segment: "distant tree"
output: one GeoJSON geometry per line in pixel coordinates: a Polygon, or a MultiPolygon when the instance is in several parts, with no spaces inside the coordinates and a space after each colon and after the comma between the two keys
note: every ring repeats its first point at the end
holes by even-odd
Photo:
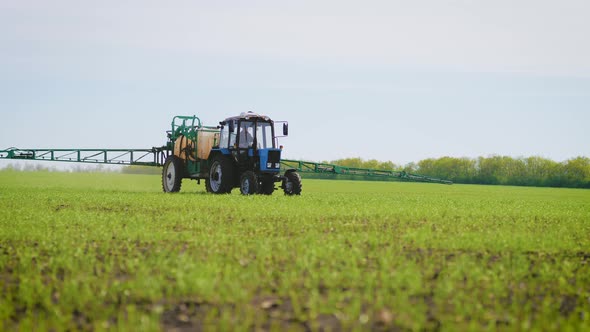
{"type": "Polygon", "coordinates": [[[564,181],[567,187],[571,187],[590,188],[590,158],[584,157],[577,157],[566,161],[563,166],[563,171],[564,181]]]}
{"type": "Polygon", "coordinates": [[[554,176],[560,172],[560,164],[551,160],[536,156],[532,156],[524,159],[525,166],[526,166],[527,173],[526,175],[527,181],[530,185],[539,186],[551,186],[553,181],[554,176]]]}
{"type": "Polygon", "coordinates": [[[478,171],[476,178],[475,183],[486,184],[500,184],[499,176],[501,176],[500,171],[499,171],[502,167],[503,162],[501,157],[497,156],[493,156],[488,158],[482,157],[477,158],[476,166],[478,171]]]}
{"type": "Polygon", "coordinates": [[[403,171],[407,172],[408,173],[416,173],[418,168],[418,165],[414,162],[410,162],[403,167],[403,171]]]}
{"type": "Polygon", "coordinates": [[[373,159],[370,160],[361,162],[362,168],[375,169],[379,169],[379,164],[381,163],[377,160],[373,159]]]}
{"type": "Polygon", "coordinates": [[[391,161],[381,162],[375,159],[368,160],[366,161],[361,158],[346,158],[344,159],[334,160],[326,163],[347,167],[358,168],[363,168],[379,170],[398,170],[400,167],[395,164],[391,161]]]}
{"type": "Polygon", "coordinates": [[[436,159],[428,159],[418,162],[418,167],[417,172],[421,174],[427,175],[440,178],[448,179],[452,181],[464,183],[471,183],[476,175],[475,161],[468,158],[463,158],[444,157],[436,159]]]}

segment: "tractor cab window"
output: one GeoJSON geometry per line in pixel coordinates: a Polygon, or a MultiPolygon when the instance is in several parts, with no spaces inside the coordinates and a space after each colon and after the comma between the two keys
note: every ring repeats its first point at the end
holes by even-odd
{"type": "Polygon", "coordinates": [[[223,126],[221,129],[220,134],[220,140],[219,147],[222,148],[228,148],[229,140],[229,129],[227,126],[223,126]]]}
{"type": "Polygon", "coordinates": [[[232,147],[236,144],[237,129],[235,125],[236,124],[229,125],[231,124],[227,123],[222,127],[220,134],[220,145],[219,143],[220,148],[227,148],[232,147]],[[231,132],[230,129],[234,129],[231,132]]]}
{"type": "Polygon", "coordinates": [[[262,122],[258,122],[257,125],[256,135],[257,147],[259,149],[272,148],[274,147],[273,132],[272,133],[273,128],[271,123],[262,122]]]}
{"type": "Polygon", "coordinates": [[[230,148],[235,146],[236,142],[237,132],[237,127],[234,120],[233,126],[227,126],[230,127],[234,130],[230,132],[228,127],[229,135],[229,146],[230,148]]]}
{"type": "Polygon", "coordinates": [[[241,121],[240,125],[239,136],[239,148],[248,148],[253,146],[254,138],[255,127],[254,126],[254,122],[246,121],[241,121]]]}

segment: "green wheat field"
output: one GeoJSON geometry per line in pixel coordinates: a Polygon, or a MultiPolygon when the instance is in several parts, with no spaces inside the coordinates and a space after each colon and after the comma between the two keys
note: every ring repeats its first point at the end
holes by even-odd
{"type": "Polygon", "coordinates": [[[360,330],[395,331],[540,330],[578,331],[590,329],[590,190],[490,186],[320,180],[304,179],[301,197],[287,197],[278,190],[271,196],[241,196],[238,189],[230,195],[205,194],[204,183],[184,180],[181,194],[163,194],[159,176],[104,173],[77,173],[1,171],[0,176],[0,330],[64,330],[205,331],[214,330],[339,331],[360,330]]]}

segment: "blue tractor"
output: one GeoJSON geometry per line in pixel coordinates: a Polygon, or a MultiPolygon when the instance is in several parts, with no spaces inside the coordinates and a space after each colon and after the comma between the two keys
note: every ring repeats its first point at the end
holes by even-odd
{"type": "Polygon", "coordinates": [[[281,157],[282,147],[278,147],[278,137],[288,136],[288,122],[275,122],[265,115],[248,112],[221,121],[217,127],[203,126],[197,117],[176,116],[172,122],[172,130],[168,132],[167,150],[170,152],[165,162],[162,177],[162,187],[165,192],[180,192],[182,179],[205,180],[207,191],[216,194],[230,193],[235,188],[239,188],[241,193],[245,195],[259,194],[270,195],[274,192],[276,182],[280,185],[286,195],[300,195],[302,187],[300,175],[293,169],[288,169],[281,175],[281,157]],[[275,126],[282,124],[282,136],[275,134],[275,126]]]}

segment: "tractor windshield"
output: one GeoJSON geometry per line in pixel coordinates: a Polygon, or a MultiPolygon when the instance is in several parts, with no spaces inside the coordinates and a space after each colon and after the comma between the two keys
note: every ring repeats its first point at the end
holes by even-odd
{"type": "Polygon", "coordinates": [[[239,148],[248,148],[253,146],[254,138],[254,122],[246,121],[241,121],[240,123],[239,144],[239,148]]]}
{"type": "Polygon", "coordinates": [[[273,132],[273,128],[271,123],[264,122],[244,121],[240,121],[239,148],[248,148],[253,147],[254,141],[254,137],[256,137],[256,148],[259,149],[274,148],[273,132]]]}
{"type": "Polygon", "coordinates": [[[273,127],[271,123],[261,122],[257,123],[256,135],[257,145],[258,149],[274,148],[273,131],[272,133],[273,127]]]}

